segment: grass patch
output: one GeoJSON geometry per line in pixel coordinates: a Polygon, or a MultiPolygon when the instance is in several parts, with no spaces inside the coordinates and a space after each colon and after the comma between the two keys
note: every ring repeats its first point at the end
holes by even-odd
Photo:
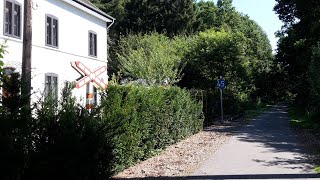
{"type": "Polygon", "coordinates": [[[288,111],[290,119],[290,122],[292,126],[303,129],[308,129],[315,134],[316,134],[320,133],[320,124],[317,123],[313,117],[314,116],[307,116],[305,112],[300,108],[296,107],[290,107],[288,111]]]}
{"type": "Polygon", "coordinates": [[[320,174],[320,166],[319,166],[315,168],[316,173],[320,174]]]}
{"type": "Polygon", "coordinates": [[[308,118],[305,114],[301,108],[295,107],[290,107],[288,111],[290,119],[290,124],[295,127],[300,128],[307,129],[310,125],[308,118]]]}

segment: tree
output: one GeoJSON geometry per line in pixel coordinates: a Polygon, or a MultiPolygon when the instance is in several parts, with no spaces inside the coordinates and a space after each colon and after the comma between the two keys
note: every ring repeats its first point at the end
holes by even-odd
{"type": "Polygon", "coordinates": [[[167,1],[159,0],[91,0],[94,4],[105,12],[116,18],[115,23],[110,31],[110,36],[109,41],[110,47],[109,70],[108,72],[110,76],[119,71],[119,64],[117,54],[120,50],[119,43],[120,37],[126,36],[132,34],[148,34],[152,32],[157,32],[160,34],[164,34],[170,37],[181,34],[192,34],[194,23],[196,21],[195,10],[195,6],[192,0],[165,0],[167,1]]]}
{"type": "Polygon", "coordinates": [[[214,89],[216,84],[216,78],[222,75],[226,78],[231,80],[228,82],[231,84],[235,83],[239,85],[243,80],[247,78],[246,70],[244,68],[244,53],[245,47],[243,44],[245,41],[245,37],[240,33],[236,33],[228,32],[224,30],[218,31],[213,29],[200,33],[199,35],[194,41],[192,48],[187,55],[187,65],[184,71],[183,81],[179,84],[191,88],[210,89],[214,89]]]}
{"type": "Polygon", "coordinates": [[[176,38],[172,40],[165,36],[157,33],[155,33],[148,35],[130,35],[126,37],[121,38],[119,47],[121,47],[117,54],[120,65],[120,69],[123,74],[132,80],[142,79],[146,81],[148,85],[173,84],[179,81],[180,77],[181,70],[183,66],[182,58],[185,50],[186,45],[186,41],[181,38],[176,38]]]}
{"type": "Polygon", "coordinates": [[[167,1],[159,0],[122,0],[118,1],[112,0],[92,0],[97,6],[102,8],[105,12],[109,13],[114,16],[117,20],[114,29],[117,35],[124,35],[142,33],[149,33],[155,31],[159,33],[164,33],[171,37],[178,34],[187,34],[192,32],[194,23],[196,20],[195,12],[195,8],[193,0],[165,0],[167,1]]]}
{"type": "Polygon", "coordinates": [[[295,101],[303,107],[307,107],[312,97],[310,81],[307,80],[311,78],[312,70],[310,64],[313,60],[314,49],[320,40],[320,25],[314,19],[320,19],[320,2],[316,0],[312,0],[307,2],[300,0],[277,0],[277,3],[274,9],[285,24],[281,32],[279,33],[280,39],[278,47],[277,61],[285,66],[290,82],[288,89],[290,92],[296,95],[295,101]]]}
{"type": "Polygon", "coordinates": [[[197,3],[197,17],[200,25],[199,30],[202,31],[213,28],[219,29],[223,28],[223,29],[237,33],[237,32],[241,32],[247,38],[246,47],[246,53],[250,59],[247,63],[252,63],[256,65],[254,74],[260,72],[267,70],[271,65],[273,63],[272,59],[272,49],[268,38],[266,34],[260,26],[256,22],[252,20],[246,15],[244,15],[236,11],[236,10],[232,5],[232,0],[220,0],[217,2],[217,6],[211,1],[207,1],[205,2],[201,1],[197,3]]]}
{"type": "MultiPolygon", "coordinates": [[[[313,48],[312,60],[311,61],[309,68],[309,72],[310,90],[310,96],[312,96],[312,98],[310,98],[309,109],[309,111],[318,115],[320,114],[320,76],[319,72],[320,68],[320,41],[319,44],[313,48]]],[[[317,121],[320,122],[320,120],[317,121]]]]}
{"type": "Polygon", "coordinates": [[[116,20],[110,31],[111,35],[111,38],[118,38],[124,32],[123,26],[125,26],[125,24],[123,24],[124,21],[127,16],[127,13],[125,8],[126,4],[131,0],[91,0],[92,3],[98,7],[98,8],[114,17],[116,20]]]}
{"type": "Polygon", "coordinates": [[[218,27],[218,17],[217,13],[218,9],[214,2],[210,1],[201,1],[197,3],[196,4],[196,15],[197,21],[194,28],[199,31],[203,31],[214,27],[218,27]]]}

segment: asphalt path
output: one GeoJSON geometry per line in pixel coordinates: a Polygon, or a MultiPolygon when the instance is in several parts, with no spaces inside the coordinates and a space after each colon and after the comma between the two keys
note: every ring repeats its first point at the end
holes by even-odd
{"type": "Polygon", "coordinates": [[[320,179],[320,176],[314,172],[315,165],[309,162],[307,152],[299,144],[296,135],[290,127],[288,115],[286,106],[282,105],[272,106],[270,110],[253,119],[250,124],[237,131],[231,132],[234,136],[216,152],[197,170],[187,179],[320,179]]]}

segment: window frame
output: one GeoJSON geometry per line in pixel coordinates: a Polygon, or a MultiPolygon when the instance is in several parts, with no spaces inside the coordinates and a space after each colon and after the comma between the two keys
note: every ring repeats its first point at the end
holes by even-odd
{"type": "Polygon", "coordinates": [[[45,17],[45,45],[51,47],[55,48],[59,48],[59,19],[57,17],[50,14],[46,14],[45,17]],[[51,26],[50,30],[51,34],[50,38],[51,44],[47,42],[48,38],[48,34],[47,21],[48,18],[51,18],[51,26]],[[53,23],[54,25],[54,20],[58,21],[57,22],[56,33],[56,45],[54,45],[54,30],[53,23]]]}
{"type": "Polygon", "coordinates": [[[44,96],[46,100],[51,94],[52,100],[53,98],[56,103],[58,100],[59,77],[58,74],[54,73],[45,73],[44,86],[44,96]],[[48,83],[47,82],[47,78],[50,77],[50,83],[49,87],[51,89],[47,89],[47,85],[48,83]],[[54,78],[56,78],[56,84],[53,82],[54,78]],[[53,95],[52,91],[54,90],[55,91],[53,95]],[[56,85],[57,86],[56,87],[54,86],[56,85]],[[53,89],[54,87],[55,89],[53,89]]]}
{"type": "Polygon", "coordinates": [[[15,38],[20,39],[21,39],[22,35],[22,4],[19,2],[15,0],[4,0],[3,17],[3,34],[6,36],[15,38]],[[11,19],[11,25],[10,23],[11,29],[11,34],[6,32],[6,16],[7,2],[9,2],[12,4],[10,17],[11,19]],[[15,7],[18,6],[19,6],[19,16],[17,16],[19,21],[18,26],[19,30],[17,31],[18,35],[15,35],[15,17],[14,12],[15,14],[15,7]]]}
{"type": "Polygon", "coordinates": [[[90,57],[94,57],[97,58],[98,51],[97,48],[98,45],[97,42],[98,39],[97,34],[95,31],[90,30],[88,33],[88,54],[90,57]],[[95,36],[95,41],[92,43],[90,35],[91,35],[91,34],[95,36]],[[93,49],[93,54],[91,54],[91,45],[93,45],[94,51],[93,49]]]}

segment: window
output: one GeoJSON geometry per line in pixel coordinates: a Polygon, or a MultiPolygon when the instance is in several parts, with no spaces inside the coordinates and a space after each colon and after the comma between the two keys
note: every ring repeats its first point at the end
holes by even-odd
{"type": "Polygon", "coordinates": [[[58,100],[58,75],[54,73],[46,73],[45,76],[45,87],[44,92],[45,98],[51,98],[56,101],[58,100]]]}
{"type": "Polygon", "coordinates": [[[97,34],[95,32],[91,31],[89,31],[89,56],[97,57],[97,34]]]}
{"type": "Polygon", "coordinates": [[[47,46],[58,47],[58,19],[55,17],[50,15],[46,15],[46,44],[47,46]]]}
{"type": "Polygon", "coordinates": [[[21,37],[21,6],[19,3],[14,0],[5,0],[4,19],[5,17],[4,24],[4,34],[8,36],[19,38],[21,37]]]}

